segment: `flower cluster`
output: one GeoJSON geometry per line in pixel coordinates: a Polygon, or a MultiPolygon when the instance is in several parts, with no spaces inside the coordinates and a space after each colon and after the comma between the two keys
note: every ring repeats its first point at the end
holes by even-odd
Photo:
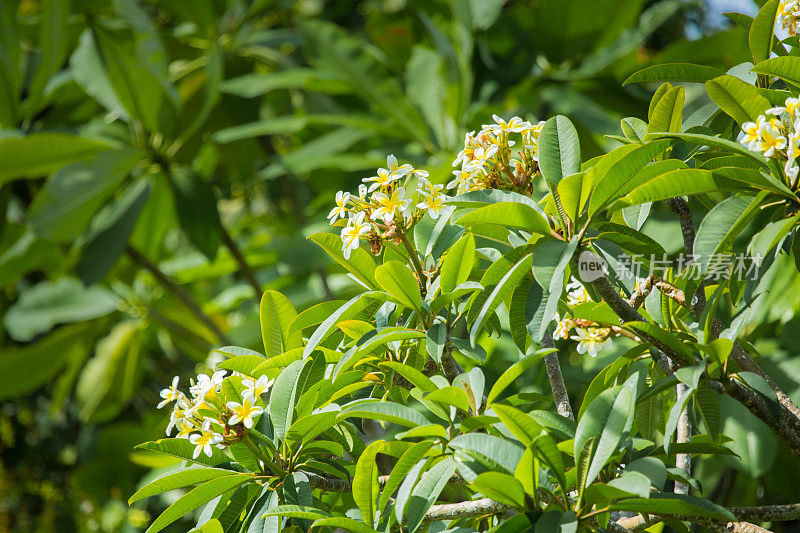
{"type": "Polygon", "coordinates": [[[453,172],[455,179],[447,185],[447,189],[456,189],[458,194],[489,188],[511,188],[530,192],[532,185],[531,178],[538,170],[538,141],[544,122],[533,124],[516,116],[507,121],[493,114],[494,124],[482,125],[482,130],[476,135],[474,131],[466,133],[464,147],[453,162],[453,167],[461,167],[453,172]],[[512,133],[519,135],[520,146],[515,140],[511,140],[512,133]]]}
{"type": "Polygon", "coordinates": [[[405,234],[406,230],[427,213],[434,219],[438,218],[447,198],[444,194],[443,186],[432,184],[427,178],[429,172],[413,168],[410,164],[398,165],[397,159],[391,154],[387,158],[387,168],[379,168],[376,175],[362,180],[357,195],[342,191],[336,193],[336,205],[329,214],[328,218],[333,226],[340,218],[348,220],[341,232],[343,256],[348,260],[351,252],[359,247],[361,239],[368,239],[371,244],[373,253],[379,254],[383,240],[394,240],[405,234]]]}
{"type": "Polygon", "coordinates": [[[240,439],[244,428],[251,429],[255,422],[255,418],[264,412],[261,396],[268,392],[273,382],[264,375],[256,380],[246,379],[240,380],[235,376],[226,377],[226,371],[216,371],[213,375],[201,374],[190,384],[188,396],[178,389],[179,377],[175,376],[170,387],[162,390],[160,395],[163,400],[157,405],[158,410],[174,402],[169,424],[165,430],[168,437],[177,429],[176,437],[188,439],[195,447],[193,457],[198,458],[201,452],[211,458],[213,447],[223,448],[240,439]],[[223,392],[223,383],[227,380],[233,380],[230,387],[226,387],[229,393],[223,392]],[[231,391],[242,389],[233,399],[228,397],[231,391]],[[241,387],[237,387],[235,383],[240,383],[241,387]]]}
{"type": "MultiPolygon", "coordinates": [[[[587,353],[592,357],[596,357],[601,350],[611,346],[612,329],[605,327],[599,327],[595,324],[586,320],[566,318],[562,319],[557,316],[558,323],[553,338],[562,339],[570,339],[578,341],[576,349],[579,354],[587,353]],[[570,334],[574,329],[574,335],[570,334]]],[[[593,301],[582,284],[573,277],[567,285],[567,303],[570,308],[579,304],[593,301]]]]}
{"type": "Polygon", "coordinates": [[[742,135],[740,141],[751,151],[761,152],[765,158],[780,161],[784,166],[784,172],[789,186],[794,188],[800,168],[796,160],[800,152],[800,99],[791,97],[786,99],[784,106],[772,108],[766,111],[766,115],[760,115],[755,122],[747,122],[742,125],[742,135]]]}
{"type": "Polygon", "coordinates": [[[782,29],[786,30],[791,37],[797,34],[800,27],[800,0],[782,0],[779,4],[777,12],[777,17],[781,24],[782,29]]]}

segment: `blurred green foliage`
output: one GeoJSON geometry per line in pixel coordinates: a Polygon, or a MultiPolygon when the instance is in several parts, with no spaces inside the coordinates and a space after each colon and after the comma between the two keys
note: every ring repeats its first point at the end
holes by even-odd
{"type": "MultiPolygon", "coordinates": [[[[0,531],[130,531],[142,526],[170,500],[131,510],[124,503],[155,458],[129,451],[165,428],[167,415],[155,411],[159,391],[172,375],[191,375],[208,364],[211,349],[229,344],[259,346],[258,291],[281,289],[299,310],[318,300],[353,295],[353,283],[305,236],[323,227],[334,192],[351,188],[393,153],[431,171],[432,181],[447,182],[463,131],[476,128],[492,113],[514,113],[533,120],[564,113],[577,125],[585,159],[616,145],[603,134],[617,130],[622,116],[646,117],[650,90],[620,84],[630,73],[655,63],[688,61],[727,69],[748,59],[746,32],[740,27],[706,28],[703,2],[626,0],[513,1],[487,0],[242,1],[238,0],[1,0],[0,7],[0,312],[3,320],[0,379],[0,531]]],[[[773,438],[728,416],[724,430],[749,449],[740,464],[700,463],[701,476],[734,504],[741,488],[762,487],[766,500],[792,498],[794,469],[779,468],[784,453],[773,438]]],[[[800,366],[787,358],[800,330],[793,303],[774,298],[755,311],[775,381],[796,393],[800,366]]],[[[654,211],[650,229],[670,252],[679,248],[677,225],[666,213],[654,211]]],[[[566,378],[583,390],[603,361],[583,362],[576,356],[566,378]]],[[[498,376],[515,350],[492,344],[486,372],[498,376]]],[[[705,93],[687,88],[687,105],[695,109],[708,102],[705,93]]],[[[519,387],[546,393],[546,378],[541,372],[519,387]]]]}

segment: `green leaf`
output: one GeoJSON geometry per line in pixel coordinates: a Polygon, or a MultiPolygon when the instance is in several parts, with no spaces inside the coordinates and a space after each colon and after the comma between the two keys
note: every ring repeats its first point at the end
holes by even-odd
{"type": "Polygon", "coordinates": [[[129,505],[142,499],[174,489],[188,486],[207,481],[221,476],[236,475],[237,472],[216,468],[195,467],[197,468],[184,468],[174,472],[170,472],[159,477],[137,490],[128,500],[129,505]]]}
{"type": "Polygon", "coordinates": [[[769,166],[761,154],[749,150],[740,143],[726,139],[709,135],[690,133],[655,133],[650,136],[651,141],[664,138],[674,138],[692,145],[701,146],[705,146],[744,156],[757,162],[766,169],[769,170],[769,166]]]}
{"type": "Polygon", "coordinates": [[[383,512],[390,500],[392,496],[406,476],[411,470],[426,454],[435,443],[432,441],[422,441],[414,445],[404,452],[392,469],[382,491],[378,508],[383,512]]]}
{"type": "Polygon", "coordinates": [[[727,189],[744,187],[735,181],[707,170],[691,168],[683,168],[659,175],[637,187],[625,196],[614,202],[608,208],[611,212],[629,206],[652,202],[669,198],[727,189]]]}
{"type": "Polygon", "coordinates": [[[712,208],[702,221],[696,235],[694,246],[695,259],[702,272],[706,272],[713,256],[722,252],[727,252],[740,232],[758,215],[761,199],[756,199],[746,196],[736,196],[725,199],[712,208]]]}
{"type": "Polygon", "coordinates": [[[630,188],[630,179],[670,146],[669,141],[661,141],[655,140],[641,146],[635,145],[624,146],[616,149],[608,154],[594,167],[587,171],[587,178],[591,173],[594,185],[589,208],[589,215],[593,216],[597,212],[616,199],[620,192],[630,188]]]}
{"type": "Polygon", "coordinates": [[[334,411],[323,411],[303,416],[292,423],[286,434],[285,441],[291,446],[299,442],[306,443],[312,440],[326,431],[337,423],[337,418],[338,412],[334,411]]]}
{"type": "Polygon", "coordinates": [[[764,113],[768,108],[772,107],[769,101],[761,95],[757,88],[733,76],[727,74],[713,79],[706,82],[705,86],[709,96],[722,110],[737,121],[741,125],[747,122],[755,121],[756,117],[764,113]]]}
{"type": "Polygon", "coordinates": [[[655,324],[639,321],[626,322],[624,327],[632,329],[634,333],[641,332],[646,334],[654,338],[663,344],[667,346],[688,360],[692,360],[692,350],[683,342],[679,338],[669,331],[655,324]]]}
{"type": "Polygon", "coordinates": [[[29,209],[28,214],[30,224],[36,234],[45,238],[62,242],[74,239],[84,231],[94,214],[101,206],[117,189],[142,156],[139,151],[125,149],[99,153],[88,161],[70,164],[62,168],[46,181],[45,185],[37,194],[29,209]]]}
{"type": "Polygon", "coordinates": [[[356,465],[355,473],[352,484],[352,492],[353,498],[361,513],[362,518],[368,527],[373,527],[377,507],[379,486],[378,483],[378,468],[376,462],[376,456],[381,450],[386,442],[379,440],[370,444],[361,454],[356,465]]]}
{"type": "Polygon", "coordinates": [[[220,91],[244,98],[255,98],[276,90],[291,89],[304,89],[312,91],[334,94],[352,91],[351,85],[339,77],[310,68],[288,68],[267,73],[253,73],[226,80],[220,84],[220,91]]]}
{"type": "Polygon", "coordinates": [[[800,85],[800,57],[792,56],[776,57],[761,61],[751,68],[752,72],[768,76],[776,76],[793,85],[800,85]]]}
{"type": "Polygon", "coordinates": [[[566,176],[580,172],[581,160],[581,150],[577,131],[569,119],[561,114],[547,120],[541,131],[539,139],[539,163],[541,172],[549,185],[556,185],[566,176]]]}
{"type": "Polygon", "coordinates": [[[262,338],[267,358],[278,356],[291,349],[303,347],[302,336],[300,331],[291,331],[290,326],[297,314],[295,309],[287,297],[278,291],[268,290],[263,293],[260,304],[260,317],[262,338]]]}
{"type": "Polygon", "coordinates": [[[456,242],[448,251],[442,260],[441,264],[440,283],[443,293],[448,293],[453,291],[455,287],[467,281],[475,261],[475,240],[473,234],[467,233],[456,242]]]}
{"type": "Polygon", "coordinates": [[[456,436],[447,444],[452,448],[477,461],[489,469],[501,471],[512,476],[522,456],[524,450],[514,442],[491,435],[473,432],[456,436]]]}
{"type": "Polygon", "coordinates": [[[706,518],[727,522],[736,520],[733,514],[724,508],[707,500],[686,495],[667,493],[652,493],[649,498],[632,498],[623,500],[610,504],[608,510],[628,511],[645,513],[706,518]]]}
{"type": "Polygon", "coordinates": [[[434,402],[451,406],[453,406],[465,412],[468,412],[470,408],[470,404],[469,399],[464,389],[452,386],[447,386],[428,393],[423,396],[423,399],[427,402],[434,402]]]}
{"type": "Polygon", "coordinates": [[[667,453],[670,453],[670,445],[672,442],[672,438],[676,430],[679,419],[694,391],[694,389],[688,387],[683,390],[683,392],[671,409],[665,428],[664,439],[664,448],[667,453]]]}
{"type": "Polygon", "coordinates": [[[481,330],[484,322],[490,318],[502,301],[506,300],[511,294],[513,290],[520,282],[523,277],[530,272],[532,263],[532,254],[527,254],[511,267],[488,294],[471,326],[470,333],[470,342],[473,348],[476,344],[477,337],[481,330]]]}
{"type": "Polygon", "coordinates": [[[522,485],[517,479],[510,475],[499,472],[485,472],[478,475],[476,479],[470,484],[474,489],[480,492],[485,496],[499,502],[519,508],[525,508],[525,493],[522,485]]]}
{"type": "Polygon", "coordinates": [[[311,527],[312,530],[317,527],[330,528],[335,531],[340,530],[348,531],[354,533],[376,533],[375,530],[356,520],[344,517],[330,517],[332,518],[319,519],[314,522],[311,527]]]}
{"type": "Polygon", "coordinates": [[[0,349],[0,400],[20,397],[38,388],[53,379],[63,368],[65,363],[71,360],[84,361],[92,349],[91,342],[86,341],[97,334],[93,330],[97,328],[97,324],[84,323],[62,327],[31,344],[17,345],[6,345],[0,349]]]}
{"type": "Polygon", "coordinates": [[[524,446],[528,446],[543,432],[543,426],[537,422],[527,414],[513,407],[502,404],[493,404],[491,408],[501,421],[524,446]]]}
{"type": "Polygon", "coordinates": [[[658,132],[680,132],[683,121],[683,107],[685,100],[685,92],[683,86],[678,86],[667,90],[664,94],[658,101],[653,109],[648,126],[647,135],[658,132]]]}
{"type": "Polygon", "coordinates": [[[215,258],[220,242],[220,235],[221,227],[215,194],[211,187],[197,173],[186,167],[181,167],[168,174],[173,191],[176,210],[181,227],[192,243],[211,261],[215,258]]]}
{"type": "Polygon", "coordinates": [[[622,86],[632,83],[636,83],[660,81],[689,82],[695,82],[702,83],[708,80],[724,74],[720,69],[710,66],[687,63],[664,63],[650,66],[640,70],[631,75],[623,82],[622,86]]]}
{"type": "Polygon", "coordinates": [[[501,202],[487,205],[479,208],[464,215],[458,219],[458,223],[467,226],[479,224],[493,224],[515,229],[521,229],[533,233],[550,234],[550,227],[547,220],[540,210],[535,209],[526,204],[510,202],[501,202]]]}
{"type": "Polygon", "coordinates": [[[421,526],[422,520],[429,509],[438,498],[441,492],[449,481],[456,469],[456,464],[452,459],[447,458],[432,467],[429,471],[425,473],[415,487],[408,504],[406,512],[408,529],[413,533],[421,526]]]}
{"type": "Polygon", "coordinates": [[[212,448],[212,456],[208,457],[204,453],[200,453],[197,458],[193,458],[193,454],[195,447],[187,439],[169,438],[146,442],[138,445],[134,448],[139,451],[156,452],[162,454],[171,456],[191,462],[208,466],[216,466],[223,463],[229,462],[230,458],[216,448],[212,448]]]}
{"type": "Polygon", "coordinates": [[[360,248],[352,251],[349,259],[345,259],[342,252],[342,245],[341,240],[338,236],[327,233],[317,233],[307,237],[326,251],[335,261],[341,265],[368,287],[375,288],[378,286],[375,278],[376,265],[374,260],[369,253],[360,248]]]}
{"type": "Polygon", "coordinates": [[[150,180],[141,180],[133,185],[118,199],[109,206],[101,211],[92,221],[87,243],[76,269],[81,279],[86,285],[90,285],[102,279],[124,251],[137,219],[150,193],[150,180]]]}
{"type": "Polygon", "coordinates": [[[278,505],[269,509],[268,511],[263,514],[264,517],[275,516],[280,516],[314,520],[330,518],[330,514],[326,511],[309,506],[293,505],[278,505]]]}
{"type": "Polygon", "coordinates": [[[447,327],[445,323],[441,322],[436,322],[430,327],[426,333],[426,350],[429,356],[438,364],[441,362],[441,359],[447,338],[447,327]]]}
{"type": "Polygon", "coordinates": [[[241,485],[253,479],[253,474],[234,474],[229,476],[225,476],[210,480],[193,489],[172,504],[151,524],[146,533],[156,533],[194,509],[216,497],[241,485]]]}
{"type": "Polygon", "coordinates": [[[108,144],[98,141],[68,134],[43,132],[44,133],[34,133],[24,137],[15,137],[11,136],[0,139],[0,185],[19,178],[36,178],[50,173],[68,164],[90,159],[97,154],[112,149],[108,144]]]}
{"type": "Polygon", "coordinates": [[[708,387],[700,387],[695,391],[693,406],[712,438],[716,438],[719,435],[721,422],[719,400],[718,402],[717,393],[708,387]]]}
{"type": "Polygon", "coordinates": [[[283,370],[276,380],[271,392],[269,404],[269,410],[270,418],[274,427],[275,436],[280,440],[283,440],[292,423],[294,415],[294,409],[299,393],[298,388],[299,378],[307,359],[303,359],[292,363],[283,370]]]}
{"type": "Polygon", "coordinates": [[[242,140],[268,135],[291,134],[299,131],[306,127],[308,121],[307,117],[297,116],[280,116],[221,129],[215,132],[211,137],[212,141],[222,145],[231,143],[242,140]]]}
{"type": "Polygon", "coordinates": [[[5,327],[12,338],[21,342],[31,341],[39,334],[49,331],[57,324],[70,323],[94,319],[109,314],[117,309],[117,303],[112,293],[99,286],[86,288],[77,280],[67,277],[63,277],[54,282],[43,281],[23,292],[15,303],[9,307],[4,319],[5,327]]]}
{"type": "Polygon", "coordinates": [[[595,448],[587,475],[586,484],[593,482],[609,458],[616,452],[623,435],[623,431],[635,405],[630,391],[627,387],[617,386],[603,392],[595,398],[579,420],[575,435],[574,450],[575,457],[579,456],[584,445],[590,438],[596,438],[595,448]]]}
{"type": "Polygon", "coordinates": [[[749,47],[753,58],[753,63],[756,64],[769,58],[775,38],[774,31],[777,11],[779,4],[779,0],[769,0],[760,8],[751,25],[748,36],[749,47]]]}
{"type": "Polygon", "coordinates": [[[534,364],[542,359],[545,355],[555,352],[555,349],[543,349],[528,355],[515,363],[501,374],[492,387],[487,397],[487,404],[493,403],[503,391],[530,368],[534,364]]]}
{"type": "Polygon", "coordinates": [[[404,264],[398,261],[389,261],[375,268],[375,279],[380,286],[383,289],[404,306],[421,313],[421,298],[419,285],[417,279],[408,267],[404,264]]]}
{"type": "Polygon", "coordinates": [[[335,330],[340,322],[347,320],[366,312],[371,315],[377,310],[378,304],[381,300],[382,293],[372,292],[368,292],[356,296],[341,306],[320,324],[318,328],[314,331],[302,352],[304,358],[308,357],[331,332],[335,330]]]}
{"type": "Polygon", "coordinates": [[[399,362],[391,361],[381,362],[381,366],[393,370],[402,376],[416,387],[425,392],[435,391],[438,387],[424,374],[415,368],[399,362]]]}
{"type": "Polygon", "coordinates": [[[426,425],[429,423],[427,419],[415,410],[400,404],[372,399],[360,400],[344,406],[338,417],[339,422],[351,417],[358,417],[395,423],[407,427],[412,427],[426,425]]]}

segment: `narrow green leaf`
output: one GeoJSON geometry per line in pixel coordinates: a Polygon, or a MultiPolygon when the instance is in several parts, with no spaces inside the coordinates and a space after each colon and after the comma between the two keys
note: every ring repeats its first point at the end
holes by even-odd
{"type": "Polygon", "coordinates": [[[292,349],[304,347],[300,331],[291,331],[290,326],[297,314],[295,309],[287,297],[278,291],[268,290],[263,293],[260,304],[260,316],[261,330],[265,353],[268,358],[278,356],[292,349]]]}
{"type": "Polygon", "coordinates": [[[198,467],[196,468],[183,468],[177,471],[168,473],[158,477],[135,492],[128,500],[129,505],[142,499],[174,489],[188,486],[207,481],[218,477],[237,474],[235,472],[223,469],[198,467]]]}
{"type": "Polygon", "coordinates": [[[368,287],[373,288],[377,288],[377,283],[375,279],[375,272],[376,268],[375,261],[368,252],[360,248],[356,249],[352,251],[349,259],[345,259],[342,250],[342,240],[336,235],[328,233],[317,233],[309,236],[308,238],[324,249],[326,253],[368,287]]]}
{"type": "Polygon", "coordinates": [[[408,267],[404,264],[398,261],[389,261],[375,268],[375,279],[381,287],[404,306],[417,311],[421,313],[421,298],[419,285],[417,279],[408,267]]]}
{"type": "Polygon", "coordinates": [[[539,139],[539,163],[541,172],[548,184],[552,186],[557,184],[566,176],[579,172],[581,163],[581,150],[577,131],[571,121],[563,115],[558,115],[547,120],[541,131],[539,139]]]}
{"type": "Polygon", "coordinates": [[[283,370],[276,380],[271,392],[269,404],[269,414],[274,427],[275,434],[278,439],[283,440],[292,423],[294,416],[294,410],[297,399],[299,393],[298,388],[299,377],[307,360],[305,359],[292,363],[283,370]]]}
{"type": "Polygon", "coordinates": [[[631,75],[623,82],[623,86],[632,83],[638,83],[660,81],[687,82],[695,82],[702,83],[723,74],[721,70],[717,68],[709,66],[687,63],[664,63],[650,66],[640,70],[631,75]]]}
{"type": "Polygon", "coordinates": [[[474,489],[480,492],[484,495],[496,501],[519,508],[525,508],[525,492],[522,485],[517,479],[510,475],[499,472],[485,472],[478,475],[476,479],[470,484],[474,489]]]}
{"type": "Polygon", "coordinates": [[[378,485],[378,468],[376,462],[376,456],[381,450],[386,442],[379,440],[371,443],[361,454],[357,463],[352,484],[352,494],[356,504],[361,512],[362,518],[368,527],[373,527],[377,507],[379,486],[378,485]]]}
{"type": "Polygon", "coordinates": [[[710,80],[705,84],[708,95],[722,110],[738,122],[740,126],[746,122],[754,121],[757,117],[765,112],[768,108],[772,107],[769,101],[759,92],[757,88],[733,76],[726,74],[710,80]]]}
{"type": "Polygon", "coordinates": [[[515,363],[501,374],[491,389],[487,397],[487,404],[493,403],[504,390],[520,376],[524,373],[534,364],[542,359],[545,355],[557,351],[554,349],[543,349],[528,355],[515,363]]]}

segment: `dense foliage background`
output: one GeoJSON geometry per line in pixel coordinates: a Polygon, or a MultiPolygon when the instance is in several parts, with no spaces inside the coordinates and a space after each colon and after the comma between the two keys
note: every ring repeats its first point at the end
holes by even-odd
{"type": "MultiPolygon", "coordinates": [[[[570,117],[577,128],[585,160],[619,145],[606,134],[619,134],[621,117],[646,117],[654,85],[621,85],[630,74],[654,63],[692,62],[725,70],[750,59],[745,28],[728,23],[704,4],[678,0],[466,1],[257,1],[13,0],[0,2],[0,310],[3,318],[0,386],[0,530],[127,531],[143,528],[170,503],[170,494],[128,508],[126,501],[149,468],[166,464],[163,458],[131,449],[163,432],[168,416],[155,410],[159,392],[176,374],[187,378],[214,364],[214,348],[231,344],[260,349],[259,292],[280,289],[299,311],[320,300],[351,298],[357,287],[305,236],[324,229],[335,191],[352,189],[391,153],[430,171],[433,182],[446,183],[464,131],[478,128],[494,113],[539,121],[558,113],[570,117]]],[[[723,398],[722,427],[741,459],[713,458],[699,460],[694,469],[709,499],[728,506],[798,501],[797,468],[784,444],[723,398]]],[[[789,271],[749,317],[765,367],[791,397],[800,392],[800,363],[790,358],[800,334],[796,310],[797,272],[789,271]]],[[[572,399],[578,403],[595,374],[624,350],[624,344],[592,360],[573,351],[561,358],[572,399]]],[[[665,207],[655,206],[644,230],[672,254],[683,246],[677,220],[665,207]]],[[[480,340],[488,355],[483,371],[492,381],[519,356],[510,338],[480,340]]],[[[516,384],[517,390],[549,396],[549,385],[540,364],[516,384]]],[[[709,102],[702,85],[686,84],[687,114],[709,102]]],[[[714,204],[697,202],[697,217],[714,204]]]]}

